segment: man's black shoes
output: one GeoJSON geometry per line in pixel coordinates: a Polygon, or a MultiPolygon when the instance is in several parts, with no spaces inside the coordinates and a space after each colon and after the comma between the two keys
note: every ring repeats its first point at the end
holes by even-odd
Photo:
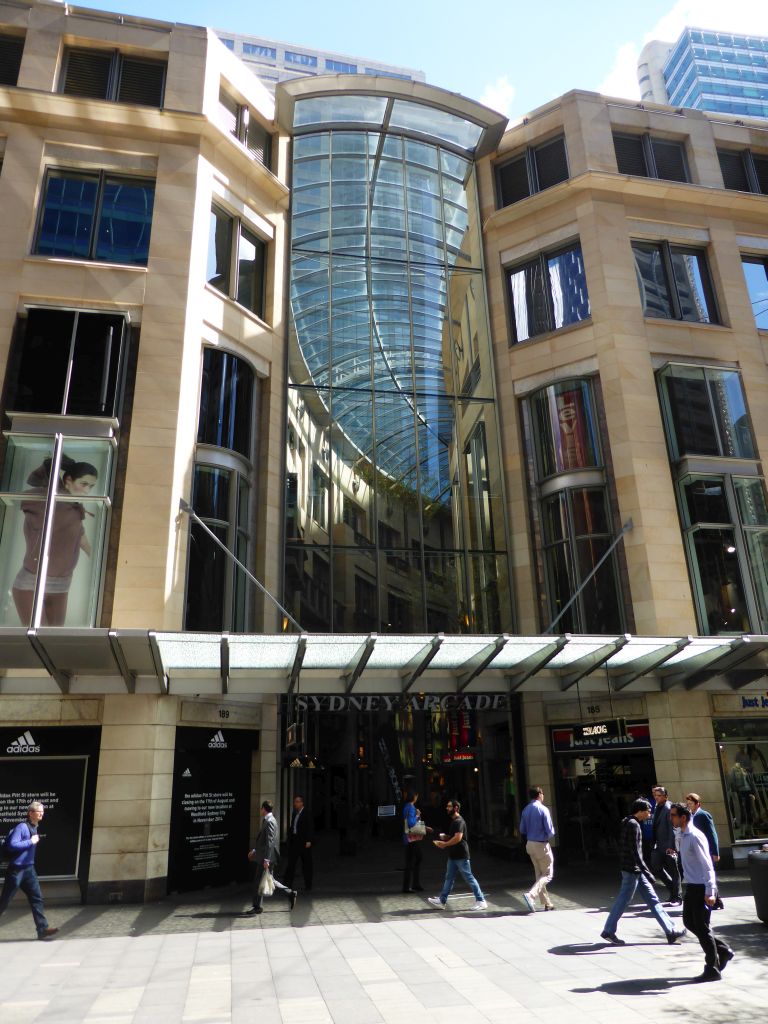
{"type": "Polygon", "coordinates": [[[289,897],[290,907],[291,912],[295,907],[298,895],[297,890],[291,890],[289,897]]]}
{"type": "Polygon", "coordinates": [[[255,906],[244,912],[248,916],[262,914],[263,908],[255,906]]]}
{"type": "Polygon", "coordinates": [[[600,937],[607,942],[613,945],[618,946],[622,946],[626,945],[626,941],[622,940],[614,933],[603,932],[600,937]]]}
{"type": "Polygon", "coordinates": [[[719,969],[713,966],[707,965],[701,975],[692,980],[696,982],[712,982],[721,980],[721,973],[719,969]]]}
{"type": "Polygon", "coordinates": [[[727,965],[735,956],[735,952],[729,948],[718,957],[718,966],[721,973],[727,965]]]}
{"type": "Polygon", "coordinates": [[[684,930],[674,931],[666,934],[667,942],[670,944],[675,944],[678,939],[682,939],[686,935],[686,931],[684,930]]]}
{"type": "Polygon", "coordinates": [[[682,905],[682,899],[673,899],[663,904],[664,907],[674,907],[682,905]]]}

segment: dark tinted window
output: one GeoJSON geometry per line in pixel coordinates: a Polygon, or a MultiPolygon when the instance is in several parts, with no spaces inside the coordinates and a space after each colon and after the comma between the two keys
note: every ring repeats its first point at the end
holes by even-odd
{"type": "Polygon", "coordinates": [[[741,153],[718,150],[718,157],[723,177],[725,188],[742,191],[750,191],[749,183],[745,166],[741,153]]]}
{"type": "Polygon", "coordinates": [[[503,207],[519,201],[535,193],[546,189],[568,178],[568,164],[564,137],[560,136],[539,146],[530,148],[519,157],[498,166],[496,171],[499,205],[503,207]]]}
{"type": "Polygon", "coordinates": [[[6,404],[8,411],[115,417],[118,413],[120,381],[124,358],[125,320],[121,316],[50,309],[32,309],[14,345],[14,354],[10,362],[8,395],[6,404]]]}
{"type": "Polygon", "coordinates": [[[9,86],[16,86],[24,47],[24,37],[1,35],[0,40],[0,85],[9,86]]]}
{"type": "Polygon", "coordinates": [[[166,63],[162,61],[124,56],[117,51],[109,51],[71,48],[66,50],[60,89],[62,94],[158,107],[162,106],[166,71],[166,63]]]}
{"type": "Polygon", "coordinates": [[[682,182],[689,181],[683,145],[678,142],[663,141],[654,139],[651,143],[656,167],[656,176],[661,179],[682,182]]]}
{"type": "Polygon", "coordinates": [[[51,172],[47,178],[43,209],[35,251],[40,255],[88,258],[90,254],[99,182],[98,176],[84,176],[51,172]]]}
{"type": "Polygon", "coordinates": [[[630,136],[614,134],[613,139],[619,173],[637,176],[648,176],[648,174],[641,136],[630,136]]]}
{"type": "Polygon", "coordinates": [[[567,179],[568,175],[568,169],[565,145],[565,140],[561,137],[534,149],[534,157],[539,191],[543,190],[567,179]]]}
{"type": "Polygon", "coordinates": [[[251,454],[251,430],[254,374],[246,362],[227,352],[207,347],[204,351],[198,442],[234,450],[249,458],[251,454]]]}
{"type": "Polygon", "coordinates": [[[524,156],[505,164],[498,169],[500,200],[502,206],[510,205],[525,198],[530,195],[526,158],[524,156]]]}

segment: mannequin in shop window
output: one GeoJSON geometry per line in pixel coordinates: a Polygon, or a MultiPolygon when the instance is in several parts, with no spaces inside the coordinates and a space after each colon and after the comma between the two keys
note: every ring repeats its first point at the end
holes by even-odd
{"type": "MultiPolygon", "coordinates": [[[[61,626],[65,623],[68,598],[74,571],[82,551],[90,557],[92,549],[85,530],[86,516],[92,516],[79,501],[56,501],[51,537],[41,626],[61,626]]],[[[26,626],[31,623],[34,593],[38,572],[46,508],[46,498],[51,474],[51,459],[47,459],[26,479],[30,489],[20,507],[24,515],[23,529],[26,548],[22,565],[12,585],[12,595],[21,623],[26,626]]],[[[64,455],[62,459],[57,492],[73,497],[90,495],[97,481],[98,470],[88,462],[78,462],[64,455]]]]}

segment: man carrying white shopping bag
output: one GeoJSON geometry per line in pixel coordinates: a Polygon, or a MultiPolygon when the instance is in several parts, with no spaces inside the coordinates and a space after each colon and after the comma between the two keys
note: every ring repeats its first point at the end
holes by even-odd
{"type": "Polygon", "coordinates": [[[274,877],[274,866],[279,860],[280,855],[277,823],[273,813],[273,805],[268,801],[264,801],[261,806],[262,824],[253,848],[248,854],[248,859],[256,864],[254,883],[253,905],[248,914],[262,914],[264,895],[271,895],[276,889],[284,892],[290,903],[290,911],[294,908],[298,892],[285,886],[274,877]]]}

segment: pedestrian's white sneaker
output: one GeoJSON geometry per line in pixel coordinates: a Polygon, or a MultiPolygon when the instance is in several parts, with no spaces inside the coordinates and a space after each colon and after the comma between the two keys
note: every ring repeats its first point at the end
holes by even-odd
{"type": "Polygon", "coordinates": [[[428,897],[428,903],[442,910],[447,910],[447,904],[442,902],[439,897],[428,897]]]}
{"type": "Polygon", "coordinates": [[[484,900],[480,901],[476,901],[470,908],[470,910],[477,911],[486,910],[488,906],[487,902],[484,900]]]}
{"type": "Polygon", "coordinates": [[[530,913],[535,913],[535,905],[533,900],[529,894],[525,893],[522,898],[525,903],[527,908],[530,913]]]}

